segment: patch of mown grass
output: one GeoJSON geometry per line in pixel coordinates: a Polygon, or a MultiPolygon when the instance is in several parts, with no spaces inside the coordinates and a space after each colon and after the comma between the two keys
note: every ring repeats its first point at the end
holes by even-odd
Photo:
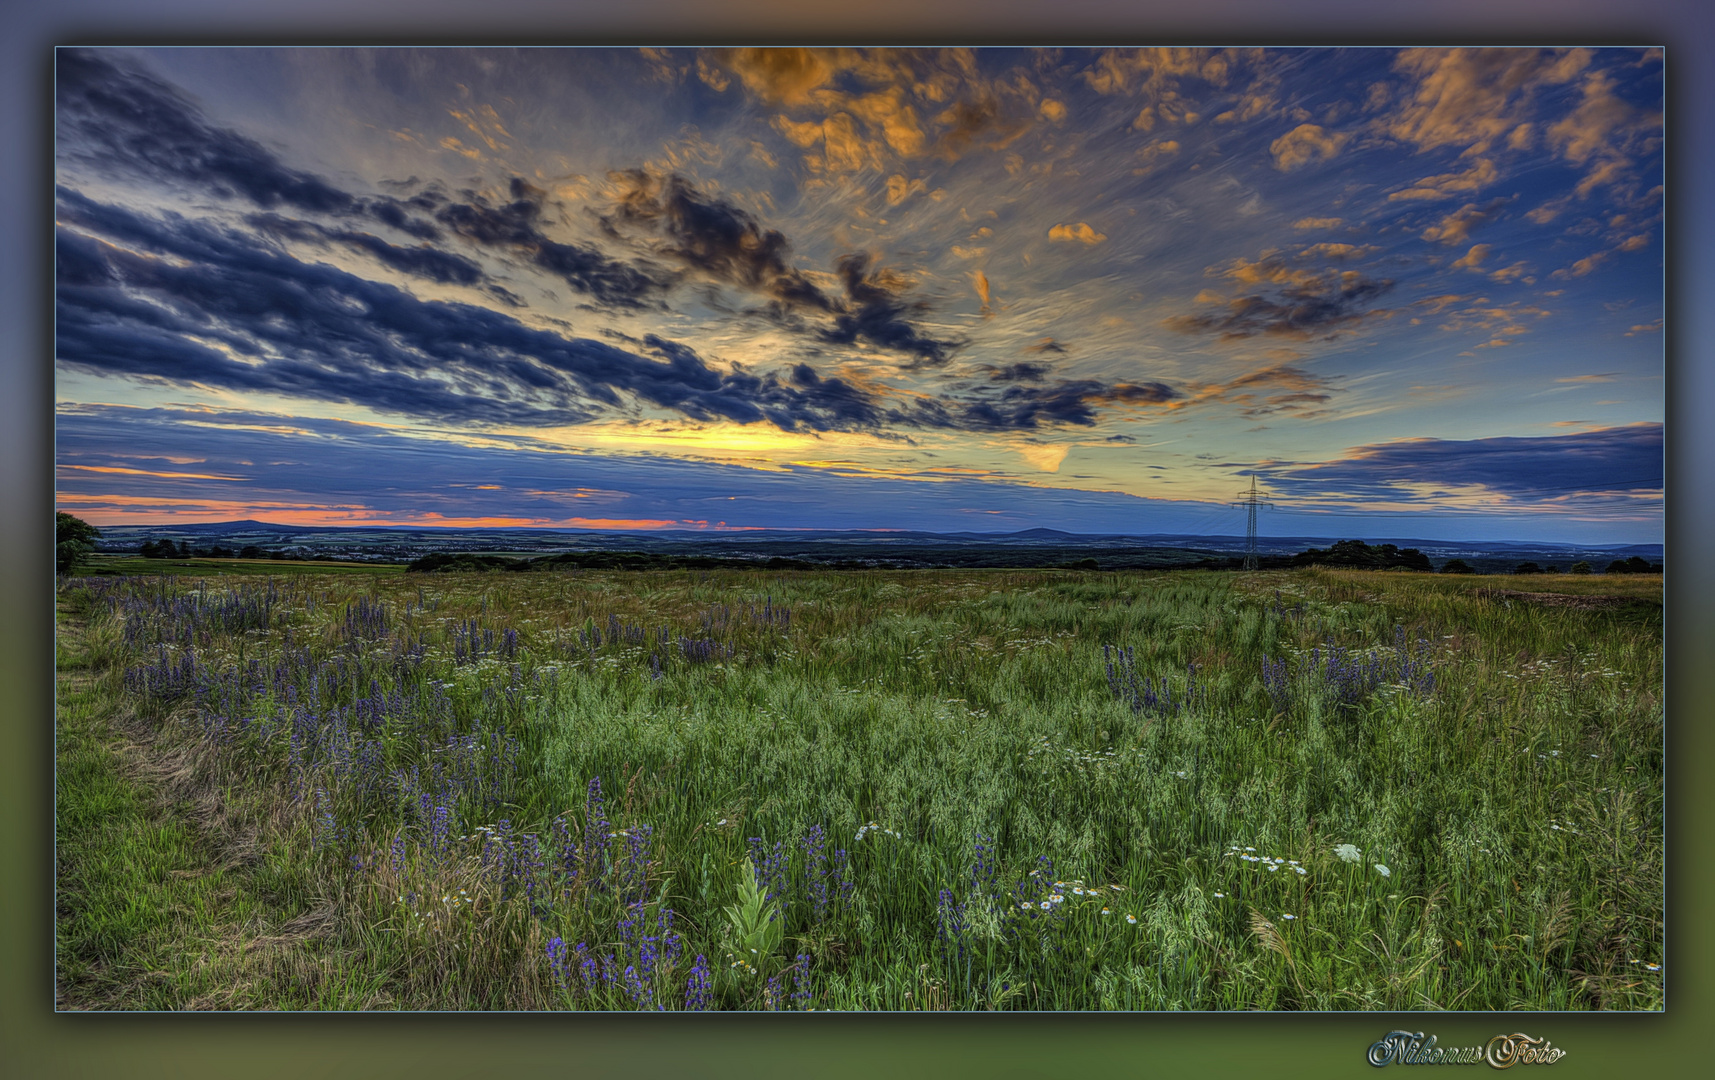
{"type": "Polygon", "coordinates": [[[183,748],[148,747],[135,740],[149,735],[123,723],[129,706],[114,688],[116,674],[93,663],[84,621],[61,608],[57,646],[56,775],[56,955],[60,1009],[355,1008],[377,1003],[379,977],[364,972],[362,963],[291,926],[308,902],[300,859],[288,848],[243,852],[235,865],[219,845],[239,840],[210,819],[209,802],[228,796],[252,800],[275,793],[209,791],[183,760],[183,748]],[[318,971],[338,972],[334,979],[317,978],[318,971]]]}
{"type": "Polygon", "coordinates": [[[97,553],[86,558],[77,571],[76,577],[131,576],[289,576],[322,574],[335,575],[358,574],[368,576],[405,573],[405,564],[399,564],[326,560],[213,558],[196,557],[164,559],[97,553]]]}
{"type": "Polygon", "coordinates": [[[330,938],[364,958],[346,1001],[446,1008],[723,1008],[1564,1009],[1661,1007],[1661,621],[1643,582],[1624,581],[1626,603],[1553,604],[1430,575],[1298,570],[1266,574],[966,572],[654,572],[173,582],[141,580],[83,584],[125,702],[169,741],[195,750],[195,769],[276,808],[267,836],[282,878],[323,899],[330,938]],[[747,957],[730,923],[748,857],[784,933],[777,953],[747,957]],[[1105,671],[1106,645],[1126,649],[1125,672],[1105,671]]]}

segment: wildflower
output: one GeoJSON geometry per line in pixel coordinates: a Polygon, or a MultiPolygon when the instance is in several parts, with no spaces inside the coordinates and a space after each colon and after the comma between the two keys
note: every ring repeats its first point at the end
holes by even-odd
{"type": "Polygon", "coordinates": [[[1049,901],[1042,901],[1040,905],[1042,910],[1049,910],[1052,906],[1049,901]]]}
{"type": "Polygon", "coordinates": [[[1111,909],[1104,906],[1101,910],[1101,914],[1105,916],[1111,914],[1111,909]]]}
{"type": "Polygon", "coordinates": [[[1377,872],[1381,874],[1385,878],[1391,877],[1391,870],[1384,864],[1377,863],[1373,865],[1377,872]]]}
{"type": "Polygon", "coordinates": [[[1278,864],[1272,863],[1268,863],[1268,870],[1271,872],[1277,872],[1279,868],[1278,864]]]}
{"type": "Polygon", "coordinates": [[[1031,908],[1031,904],[1028,902],[1024,902],[1020,904],[1021,909],[1025,910],[1029,910],[1031,908]]]}
{"type": "Polygon", "coordinates": [[[1643,966],[1652,972],[1661,970],[1661,965],[1656,963],[1650,963],[1646,962],[1643,966]]]}
{"type": "Polygon", "coordinates": [[[1220,892],[1216,892],[1212,895],[1217,899],[1221,898],[1225,898],[1225,894],[1220,892]]]}
{"type": "Polygon", "coordinates": [[[1307,875],[1307,870],[1301,866],[1294,866],[1293,868],[1296,873],[1302,876],[1307,875]]]}
{"type": "Polygon", "coordinates": [[[1137,920],[1135,915],[1127,913],[1126,918],[1128,924],[1136,925],[1137,920]]]}
{"type": "Polygon", "coordinates": [[[1343,862],[1352,863],[1361,860],[1361,854],[1358,848],[1348,843],[1338,845],[1335,849],[1335,853],[1343,862]]]}
{"type": "Polygon", "coordinates": [[[1290,921],[1296,919],[1296,916],[1290,913],[1283,913],[1281,917],[1284,920],[1290,921]]]}

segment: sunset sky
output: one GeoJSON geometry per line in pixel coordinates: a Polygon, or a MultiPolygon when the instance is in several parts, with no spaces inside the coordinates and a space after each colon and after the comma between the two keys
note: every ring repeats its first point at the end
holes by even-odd
{"type": "Polygon", "coordinates": [[[1271,504],[1261,529],[1283,535],[1655,542],[1663,539],[1663,56],[1644,49],[701,50],[59,49],[56,67],[56,455],[58,507],[101,525],[241,520],[334,525],[523,525],[599,528],[822,528],[1243,533],[1244,513],[1228,505],[1253,479],[1271,504]]]}

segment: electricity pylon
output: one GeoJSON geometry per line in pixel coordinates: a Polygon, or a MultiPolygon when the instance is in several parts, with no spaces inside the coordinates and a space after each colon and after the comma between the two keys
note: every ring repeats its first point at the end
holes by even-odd
{"type": "Polygon", "coordinates": [[[1251,484],[1249,489],[1240,493],[1240,499],[1231,505],[1246,507],[1248,511],[1247,520],[1247,535],[1246,552],[1243,567],[1246,571],[1258,569],[1257,533],[1257,510],[1260,505],[1272,508],[1272,504],[1260,501],[1257,493],[1255,473],[1251,477],[1251,484]]]}

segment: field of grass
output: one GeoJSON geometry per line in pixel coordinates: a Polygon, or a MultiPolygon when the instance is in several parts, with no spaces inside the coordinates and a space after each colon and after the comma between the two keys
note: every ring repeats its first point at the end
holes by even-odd
{"type": "Polygon", "coordinates": [[[594,572],[528,575],[318,574],[81,578],[61,584],[58,737],[59,982],[63,1008],[1568,1010],[1662,1008],[1663,909],[1661,577],[1478,577],[1356,572],[594,572]]]}

